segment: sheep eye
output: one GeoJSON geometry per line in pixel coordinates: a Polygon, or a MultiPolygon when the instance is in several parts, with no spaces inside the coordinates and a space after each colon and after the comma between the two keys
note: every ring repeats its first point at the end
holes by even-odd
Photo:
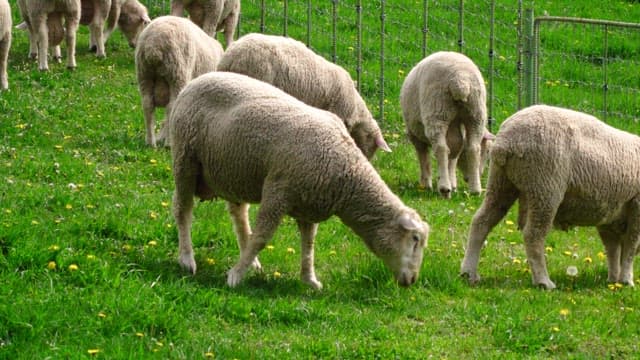
{"type": "Polygon", "coordinates": [[[420,241],[420,236],[417,234],[413,234],[412,237],[413,241],[417,243],[420,241]]]}

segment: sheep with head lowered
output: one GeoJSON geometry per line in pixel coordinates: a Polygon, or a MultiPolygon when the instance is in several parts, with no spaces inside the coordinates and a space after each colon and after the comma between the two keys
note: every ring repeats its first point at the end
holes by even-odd
{"type": "Polygon", "coordinates": [[[557,107],[536,105],[516,112],[502,124],[491,152],[486,197],[473,218],[461,271],[473,283],[479,281],[477,270],[481,249],[489,232],[506,214],[515,201],[519,201],[518,225],[521,229],[534,284],[551,290],[556,287],[548,275],[545,258],[545,237],[554,226],[563,229],[573,226],[596,226],[607,253],[608,281],[633,285],[633,262],[640,240],[640,137],[614,128],[587,114],[557,107]]]}
{"type": "Polygon", "coordinates": [[[390,151],[379,127],[356,88],[348,72],[341,67],[328,61],[315,53],[299,41],[286,37],[253,33],[245,35],[228,47],[220,62],[218,70],[240,73],[271,84],[309,105],[332,112],[342,119],[354,140],[367,158],[371,158],[377,149],[390,151]]]}
{"type": "Polygon", "coordinates": [[[316,289],[322,286],[315,276],[313,246],[318,224],[334,214],[362,238],[371,251],[383,260],[400,285],[407,286],[417,281],[429,228],[416,211],[406,206],[394,195],[355,144],[338,117],[331,113],[311,107],[270,85],[243,75],[225,72],[212,72],[192,80],[180,93],[173,106],[170,120],[175,188],[173,208],[178,229],[181,266],[194,273],[196,269],[190,233],[194,195],[206,201],[217,196],[227,201],[240,248],[240,259],[228,273],[227,284],[236,287],[249,267],[261,268],[257,256],[272,237],[283,217],[288,214],[296,220],[301,234],[301,279],[316,289]],[[248,203],[260,203],[255,226],[252,233],[248,220],[248,203]]]}
{"type": "Polygon", "coordinates": [[[216,31],[224,31],[225,37],[225,43],[227,47],[232,44],[240,13],[240,0],[171,0],[171,15],[176,16],[183,16],[185,8],[191,20],[205,31],[209,36],[216,38],[216,31]]]}
{"type": "Polygon", "coordinates": [[[166,107],[166,115],[170,114],[173,102],[182,88],[193,78],[206,72],[215,71],[223,52],[222,47],[218,41],[212,38],[188,19],[172,16],[163,16],[155,19],[143,30],[139,37],[135,52],[135,64],[138,83],[141,96],[146,128],[146,143],[152,146],[156,146],[156,140],[166,141],[166,123],[162,128],[157,140],[155,133],[155,108],[160,107],[166,107]]]}
{"type": "Polygon", "coordinates": [[[456,165],[460,168],[469,186],[470,192],[476,194],[481,192],[480,179],[484,165],[483,154],[487,154],[494,136],[486,130],[487,119],[486,110],[486,93],[484,81],[479,70],[472,60],[462,54],[454,52],[437,52],[426,57],[415,66],[407,76],[401,89],[400,101],[408,136],[415,148],[419,161],[421,174],[420,185],[428,189],[432,188],[430,151],[432,147],[438,164],[438,189],[444,198],[449,198],[457,186],[456,165]]]}
{"type": "Polygon", "coordinates": [[[110,35],[114,30],[117,24],[121,22],[120,27],[132,47],[135,47],[135,41],[142,28],[151,21],[148,15],[147,8],[137,0],[82,0],[82,4],[80,24],[84,25],[88,25],[90,29],[90,47],[91,51],[95,51],[97,57],[102,58],[106,57],[105,44],[110,35]]]}
{"type": "Polygon", "coordinates": [[[8,75],[7,71],[8,61],[8,56],[11,45],[12,35],[11,31],[12,25],[11,9],[7,0],[0,0],[0,90],[8,90],[8,75]]]}
{"type": "MultiPolygon", "coordinates": [[[[18,0],[18,6],[22,17],[29,31],[30,49],[30,58],[38,58],[39,70],[44,71],[48,71],[48,50],[49,46],[54,47],[55,51],[60,51],[58,45],[64,36],[67,48],[67,68],[71,69],[75,69],[76,65],[75,53],[76,41],[76,33],[79,25],[81,8],[80,0],[18,0]]],[[[60,53],[54,53],[54,57],[59,57],[60,53]]]]}

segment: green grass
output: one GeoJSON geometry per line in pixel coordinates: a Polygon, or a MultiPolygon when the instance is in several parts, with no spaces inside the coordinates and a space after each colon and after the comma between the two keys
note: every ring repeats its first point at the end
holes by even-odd
{"type": "MultiPolygon", "coordinates": [[[[133,66],[133,52],[118,31],[107,45],[108,59],[98,60],[88,52],[88,30],[83,26],[78,41],[78,69],[70,73],[62,64],[50,64],[50,73],[37,72],[37,65],[27,59],[28,45],[26,34],[15,32],[10,63],[10,90],[0,95],[0,359],[57,358],[257,358],[264,359],[299,358],[633,358],[640,350],[640,295],[632,288],[607,287],[604,251],[595,231],[589,228],[551,233],[547,240],[548,267],[559,289],[549,293],[532,287],[514,211],[491,233],[480,263],[482,282],[473,288],[457,276],[471,218],[483,199],[466,195],[464,186],[449,202],[417,188],[418,170],[414,152],[404,136],[397,101],[398,84],[420,56],[419,42],[397,36],[421,26],[419,16],[404,19],[392,12],[388,33],[388,76],[385,136],[395,152],[377,155],[374,164],[393,191],[428,220],[432,230],[418,283],[407,289],[397,287],[387,269],[349,229],[333,218],[321,224],[317,241],[316,268],[325,289],[316,292],[299,282],[299,239],[294,221],[286,219],[261,257],[264,274],[249,273],[237,289],[226,287],[226,272],[238,257],[236,241],[222,201],[197,203],[192,233],[199,270],[195,277],[182,272],[177,263],[177,233],[170,210],[173,183],[170,153],[165,149],[151,149],[144,144],[144,126],[133,66]],[[579,268],[576,278],[566,275],[568,265],[579,268]]],[[[582,2],[578,5],[539,1],[536,9],[558,15],[631,20],[640,12],[638,2],[582,2]]],[[[515,54],[502,44],[501,76],[495,86],[500,100],[499,121],[515,110],[515,54]]],[[[374,36],[366,32],[363,92],[372,108],[377,107],[377,53],[374,36]]],[[[434,23],[432,49],[456,47],[445,27],[457,25],[454,17],[440,29],[434,23]]],[[[311,44],[327,55],[325,10],[320,8],[314,22],[320,26],[311,44]]],[[[585,66],[585,76],[598,76],[577,58],[571,66],[555,65],[569,79],[582,76],[571,71],[585,66]]],[[[250,1],[244,4],[246,33],[258,19],[250,1]]],[[[504,25],[513,23],[512,7],[499,7],[497,17],[504,25]]],[[[350,66],[355,63],[348,46],[338,46],[340,62],[350,66]]],[[[637,54],[637,44],[620,42],[618,53],[637,54]]],[[[586,95],[567,89],[565,99],[578,105],[586,95]]],[[[406,1],[388,5],[392,11],[406,10],[419,3],[406,1]]],[[[340,25],[339,38],[353,40],[353,26],[340,25]]],[[[599,51],[599,38],[590,46],[586,38],[581,44],[587,53],[599,51]]],[[[377,29],[377,17],[369,15],[363,19],[368,29],[377,29]]],[[[302,27],[290,26],[291,35],[304,40],[302,27]]],[[[292,22],[304,24],[304,17],[291,8],[292,22]]],[[[622,121],[614,125],[634,132],[637,125],[622,121]]],[[[436,14],[451,15],[443,6],[432,8],[436,14]]],[[[470,29],[478,26],[474,17],[466,18],[470,29]]],[[[474,48],[473,35],[468,35],[469,48],[474,48]]],[[[636,111],[631,101],[624,112],[636,111]]],[[[340,16],[350,18],[346,5],[340,16]]],[[[277,33],[279,24],[268,28],[277,33]]]]}

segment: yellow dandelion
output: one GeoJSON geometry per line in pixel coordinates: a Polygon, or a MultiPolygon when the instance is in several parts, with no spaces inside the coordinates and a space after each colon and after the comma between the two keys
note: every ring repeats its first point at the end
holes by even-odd
{"type": "Polygon", "coordinates": [[[60,250],[60,247],[59,246],[54,244],[54,245],[49,246],[48,249],[50,251],[56,251],[60,250]]]}
{"type": "Polygon", "coordinates": [[[614,284],[608,284],[608,288],[613,291],[616,289],[614,284]]]}
{"type": "Polygon", "coordinates": [[[273,273],[274,278],[280,278],[282,275],[280,272],[276,271],[273,273]]]}
{"type": "Polygon", "coordinates": [[[97,176],[102,177],[104,177],[104,172],[100,170],[97,170],[96,172],[97,176]]]}
{"type": "Polygon", "coordinates": [[[559,327],[555,326],[550,329],[554,332],[558,332],[560,331],[559,327]]]}
{"type": "Polygon", "coordinates": [[[140,332],[136,332],[135,334],[136,336],[141,338],[145,336],[144,333],[140,332]]]}
{"type": "Polygon", "coordinates": [[[349,46],[348,49],[350,51],[354,51],[354,47],[353,46],[349,46]]]}
{"type": "Polygon", "coordinates": [[[568,316],[570,312],[569,309],[564,308],[562,309],[561,309],[559,313],[560,313],[560,315],[564,317],[568,316]]]}
{"type": "Polygon", "coordinates": [[[63,138],[63,140],[68,140],[72,138],[72,136],[70,135],[65,135],[63,138]]]}
{"type": "Polygon", "coordinates": [[[214,353],[210,352],[206,352],[208,353],[205,353],[205,357],[212,358],[214,357],[214,353]]]}
{"type": "Polygon", "coordinates": [[[88,254],[86,257],[87,260],[91,261],[96,260],[96,256],[91,254],[88,254]]]}
{"type": "Polygon", "coordinates": [[[57,150],[62,150],[63,148],[63,146],[61,145],[54,145],[54,148],[57,150]]]}
{"type": "Polygon", "coordinates": [[[553,252],[553,248],[549,246],[547,246],[546,248],[545,246],[545,251],[549,253],[553,252]]]}
{"type": "Polygon", "coordinates": [[[507,233],[513,233],[514,232],[513,229],[507,229],[507,231],[506,229],[507,233]]]}
{"type": "Polygon", "coordinates": [[[156,341],[155,344],[159,347],[163,347],[164,345],[162,342],[158,341],[156,341]]]}
{"type": "Polygon", "coordinates": [[[88,354],[93,356],[94,355],[98,354],[101,351],[98,349],[91,349],[87,350],[88,354]]]}
{"type": "Polygon", "coordinates": [[[516,257],[517,258],[513,258],[512,262],[514,263],[512,264],[521,264],[521,260],[520,259],[516,257]]]}
{"type": "Polygon", "coordinates": [[[149,217],[152,219],[156,219],[158,216],[158,214],[156,212],[152,211],[149,213],[149,217]]]}
{"type": "Polygon", "coordinates": [[[161,201],[161,206],[166,208],[167,207],[169,206],[169,202],[167,202],[163,201],[162,203],[161,201]]]}
{"type": "Polygon", "coordinates": [[[106,318],[107,316],[104,312],[100,312],[96,315],[98,315],[98,317],[102,318],[106,318]]]}
{"type": "Polygon", "coordinates": [[[66,204],[65,207],[67,210],[70,210],[74,207],[70,204],[66,204]]]}
{"type": "Polygon", "coordinates": [[[337,255],[337,252],[335,250],[331,250],[329,253],[329,255],[333,256],[337,255]]]}
{"type": "Polygon", "coordinates": [[[152,240],[148,242],[148,245],[154,247],[152,246],[157,246],[157,241],[153,240],[152,240]]]}
{"type": "Polygon", "coordinates": [[[155,159],[150,159],[150,163],[153,164],[157,164],[157,160],[155,159]]]}
{"type": "Polygon", "coordinates": [[[270,250],[274,250],[274,246],[272,245],[268,245],[267,244],[266,249],[272,251],[270,250]]]}
{"type": "Polygon", "coordinates": [[[597,256],[599,260],[604,260],[606,257],[606,255],[602,252],[598,252],[597,256]]]}
{"type": "Polygon", "coordinates": [[[20,124],[15,125],[15,128],[20,129],[21,129],[21,130],[26,128],[27,126],[27,124],[22,123],[20,124]]]}
{"type": "Polygon", "coordinates": [[[54,261],[49,261],[47,265],[47,268],[50,270],[55,270],[57,266],[56,262],[54,261]]]}
{"type": "Polygon", "coordinates": [[[584,258],[584,262],[587,263],[592,263],[592,258],[588,256],[584,258]]]}
{"type": "Polygon", "coordinates": [[[614,285],[614,286],[616,289],[620,289],[624,287],[625,286],[621,283],[616,282],[614,285]]]}
{"type": "Polygon", "coordinates": [[[510,220],[506,220],[505,223],[508,225],[514,225],[514,222],[510,220]]]}
{"type": "Polygon", "coordinates": [[[122,250],[126,252],[128,252],[132,250],[132,246],[128,244],[124,244],[122,247],[122,250]]]}
{"type": "Polygon", "coordinates": [[[291,248],[292,247],[288,247],[286,250],[288,254],[289,253],[294,254],[295,253],[295,249],[291,248]]]}
{"type": "Polygon", "coordinates": [[[416,297],[415,296],[411,296],[410,299],[412,301],[416,301],[416,297]]]}
{"type": "Polygon", "coordinates": [[[36,220],[32,220],[31,223],[33,225],[39,225],[39,222],[36,220]]]}
{"type": "Polygon", "coordinates": [[[93,209],[96,207],[92,204],[87,204],[86,203],[85,208],[89,209],[93,209]]]}
{"type": "Polygon", "coordinates": [[[216,263],[215,259],[211,258],[207,258],[206,261],[208,265],[215,265],[216,263]]]}
{"type": "Polygon", "coordinates": [[[68,270],[74,272],[72,271],[77,271],[79,269],[78,265],[74,264],[72,264],[68,266],[68,270]]]}
{"type": "Polygon", "coordinates": [[[570,251],[564,251],[563,254],[567,256],[572,256],[573,253],[570,251]]]}
{"type": "Polygon", "coordinates": [[[504,61],[506,60],[505,56],[501,55],[497,58],[499,58],[499,60],[504,61]]]}

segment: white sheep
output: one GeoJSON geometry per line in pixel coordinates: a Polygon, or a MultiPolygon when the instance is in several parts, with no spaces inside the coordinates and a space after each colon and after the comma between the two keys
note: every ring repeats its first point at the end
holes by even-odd
{"type": "Polygon", "coordinates": [[[415,282],[419,272],[429,229],[415,210],[408,208],[386,185],[349,136],[341,120],[331,113],[308,106],[269,84],[238,74],[223,72],[212,72],[194,79],[184,88],[175,101],[171,116],[173,170],[176,188],[173,199],[174,214],[178,228],[181,265],[194,273],[196,269],[190,233],[194,195],[205,201],[217,197],[227,200],[240,248],[240,260],[228,273],[227,285],[236,286],[250,266],[261,268],[257,255],[270,239],[284,216],[289,215],[296,219],[302,238],[301,279],[315,288],[321,288],[322,284],[316,279],[313,262],[313,245],[318,223],[335,214],[361,237],[372,252],[382,259],[391,270],[400,285],[407,286],[415,282]],[[260,203],[254,231],[250,230],[248,219],[248,203],[260,203]]]}
{"type": "Polygon", "coordinates": [[[151,21],[148,15],[147,8],[136,0],[82,0],[81,18],[79,22],[83,25],[88,25],[90,29],[90,47],[91,51],[96,51],[96,56],[100,58],[106,57],[105,44],[111,34],[122,16],[121,22],[127,25],[121,29],[129,41],[130,45],[134,48],[135,40],[143,27],[151,21]]]}
{"type": "Polygon", "coordinates": [[[226,47],[233,43],[233,39],[240,13],[240,0],[171,0],[171,15],[176,16],[183,16],[185,7],[191,20],[204,30],[206,33],[215,38],[217,31],[224,31],[226,47]]]}
{"type": "MultiPolygon", "coordinates": [[[[143,30],[139,37],[135,52],[135,66],[142,103],[146,128],[146,144],[156,146],[155,125],[155,107],[166,107],[166,114],[170,114],[172,104],[180,91],[191,79],[206,72],[215,71],[223,52],[221,44],[216,40],[207,35],[203,30],[187,19],[173,16],[163,16],[155,19],[143,30]]],[[[163,126],[157,140],[166,140],[166,126],[163,126]]]]}
{"type": "MultiPolygon", "coordinates": [[[[21,15],[27,26],[29,31],[30,47],[30,55],[33,59],[37,55],[40,71],[48,71],[48,47],[52,46],[59,51],[59,40],[64,36],[66,41],[67,49],[67,68],[72,69],[76,67],[75,53],[76,39],[76,32],[79,25],[81,6],[80,0],[18,0],[18,5],[21,15]]],[[[59,57],[60,53],[54,53],[54,57],[59,57]]]]}
{"type": "Polygon", "coordinates": [[[437,52],[426,57],[415,66],[407,76],[401,89],[400,101],[408,136],[415,148],[419,160],[421,174],[420,185],[431,190],[432,186],[430,152],[432,146],[438,166],[438,189],[443,196],[448,198],[457,186],[456,172],[456,164],[462,153],[461,169],[469,186],[470,192],[476,194],[481,192],[480,178],[483,166],[482,151],[486,152],[493,137],[486,129],[487,118],[486,111],[486,93],[484,81],[478,68],[469,58],[462,54],[453,52],[437,52]]]}
{"type": "Polygon", "coordinates": [[[11,45],[12,35],[11,31],[12,21],[11,9],[7,0],[0,0],[0,90],[8,90],[8,76],[7,72],[8,60],[8,56],[11,45]]]}
{"type": "Polygon", "coordinates": [[[531,268],[533,283],[548,289],[556,288],[548,275],[545,259],[545,237],[553,226],[566,230],[569,226],[596,226],[606,250],[608,266],[608,281],[633,285],[633,261],[640,239],[640,138],[607,125],[590,115],[566,109],[541,105],[537,105],[518,111],[502,124],[492,150],[486,196],[473,218],[461,271],[473,283],[479,281],[477,270],[480,252],[488,233],[505,215],[515,201],[519,201],[518,224],[522,231],[528,262],[531,268]]]}
{"type": "Polygon", "coordinates": [[[367,158],[371,158],[377,149],[391,151],[384,139],[381,130],[358,92],[352,79],[347,71],[341,67],[328,61],[315,53],[297,40],[280,36],[258,34],[246,34],[228,47],[220,62],[218,70],[244,74],[271,84],[309,105],[332,112],[344,121],[347,129],[367,158]]]}

